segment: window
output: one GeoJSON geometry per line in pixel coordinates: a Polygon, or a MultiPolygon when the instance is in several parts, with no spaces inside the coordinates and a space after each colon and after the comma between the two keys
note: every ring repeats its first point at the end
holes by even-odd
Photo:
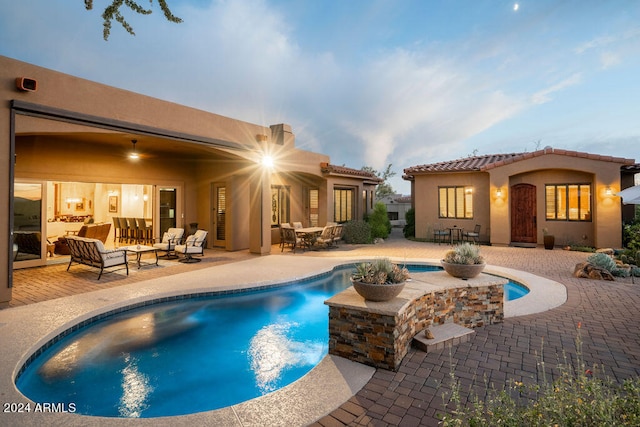
{"type": "Polygon", "coordinates": [[[308,208],[309,216],[308,218],[310,226],[319,226],[319,189],[308,189],[308,208]]]}
{"type": "Polygon", "coordinates": [[[473,188],[470,186],[452,186],[450,187],[439,187],[439,217],[444,218],[473,219],[473,188]]]}
{"type": "Polygon", "coordinates": [[[575,221],[591,221],[591,184],[549,184],[545,186],[545,198],[546,220],[575,221]]]}
{"type": "Polygon", "coordinates": [[[281,224],[290,222],[290,191],[288,186],[271,186],[271,226],[278,226],[281,224]]]}
{"type": "Polygon", "coordinates": [[[334,221],[340,223],[352,220],[354,215],[354,189],[334,188],[334,221]]]}

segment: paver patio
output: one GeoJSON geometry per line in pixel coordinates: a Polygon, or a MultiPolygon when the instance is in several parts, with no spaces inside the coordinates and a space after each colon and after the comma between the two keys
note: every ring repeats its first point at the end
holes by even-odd
{"type": "MultiPolygon", "coordinates": [[[[522,270],[562,283],[567,287],[568,299],[564,305],[544,313],[506,319],[503,323],[478,328],[470,341],[446,350],[427,353],[411,349],[397,372],[378,370],[364,388],[337,409],[316,422],[316,426],[388,426],[438,425],[437,415],[442,412],[442,393],[448,390],[450,372],[453,365],[464,391],[472,384],[479,384],[477,392],[485,391],[485,379],[499,386],[508,380],[529,382],[538,381],[538,358],[541,354],[551,375],[564,354],[572,361],[576,356],[575,340],[578,322],[582,325],[583,350],[582,355],[587,365],[601,365],[609,376],[619,381],[640,374],[640,337],[636,320],[640,299],[640,285],[632,283],[632,279],[618,279],[615,283],[573,278],[572,273],[575,264],[586,259],[589,254],[567,251],[483,246],[482,251],[488,264],[522,270]]],[[[247,259],[255,256],[243,251],[233,253],[209,250],[203,262],[186,266],[176,262],[162,262],[160,267],[141,270],[126,277],[109,273],[97,282],[95,272],[78,267],[73,274],[66,272],[66,264],[18,271],[14,274],[14,306],[121,285],[247,259]]],[[[407,241],[395,229],[393,237],[378,245],[341,245],[338,249],[291,254],[274,246],[272,256],[285,257],[294,263],[297,257],[391,256],[399,260],[406,258],[439,259],[448,246],[407,241]]]]}

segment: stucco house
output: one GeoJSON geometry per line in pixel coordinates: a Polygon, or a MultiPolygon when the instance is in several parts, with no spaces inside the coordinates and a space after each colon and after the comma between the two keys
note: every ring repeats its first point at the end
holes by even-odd
{"type": "Polygon", "coordinates": [[[384,203],[387,209],[388,217],[393,227],[403,227],[406,223],[406,219],[405,219],[407,211],[412,207],[411,198],[412,197],[400,194],[393,194],[384,197],[377,201],[384,203]]]}
{"type": "Polygon", "coordinates": [[[635,160],[545,147],[547,148],[532,152],[476,156],[450,161],[413,166],[405,169],[403,178],[411,182],[411,191],[416,220],[416,238],[432,238],[434,226],[440,225],[444,228],[472,230],[476,225],[480,225],[480,241],[496,245],[531,246],[542,244],[544,233],[555,235],[555,245],[575,244],[597,247],[620,247],[622,212],[620,198],[614,195],[621,189],[633,184],[633,176],[638,170],[635,160]]]}
{"type": "MultiPolygon", "coordinates": [[[[371,208],[378,179],[374,174],[331,164],[328,156],[296,148],[294,132],[288,124],[263,125],[245,122],[108,86],[0,56],[0,170],[6,171],[0,177],[0,197],[4,214],[0,215],[0,282],[0,303],[11,300],[12,269],[46,264],[47,242],[79,226],[88,217],[99,223],[112,223],[113,217],[141,217],[151,221],[153,236],[159,236],[170,227],[183,227],[188,233],[193,224],[210,232],[206,245],[231,251],[246,249],[258,254],[268,254],[279,237],[278,224],[297,220],[308,226],[361,218],[371,208]],[[14,259],[12,247],[17,233],[29,234],[37,244],[31,256],[14,259]]],[[[113,228],[107,242],[113,241],[113,228]]]]}

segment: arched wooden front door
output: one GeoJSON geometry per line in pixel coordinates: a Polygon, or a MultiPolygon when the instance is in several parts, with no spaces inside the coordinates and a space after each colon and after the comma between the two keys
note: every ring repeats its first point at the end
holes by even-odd
{"type": "Polygon", "coordinates": [[[536,231],[537,227],[536,206],[536,186],[529,184],[518,184],[511,187],[510,193],[511,225],[511,241],[514,243],[537,243],[537,235],[536,231]]]}

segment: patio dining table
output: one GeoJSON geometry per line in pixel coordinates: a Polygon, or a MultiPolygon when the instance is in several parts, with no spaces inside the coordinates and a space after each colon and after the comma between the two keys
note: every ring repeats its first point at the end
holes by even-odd
{"type": "Polygon", "coordinates": [[[296,235],[302,238],[305,243],[305,247],[310,248],[314,244],[316,239],[322,232],[324,228],[322,227],[304,227],[295,229],[296,235]]]}
{"type": "Polygon", "coordinates": [[[450,243],[452,244],[456,241],[462,241],[462,239],[464,228],[455,226],[451,227],[448,227],[447,229],[449,233],[450,239],[450,243]]]}

